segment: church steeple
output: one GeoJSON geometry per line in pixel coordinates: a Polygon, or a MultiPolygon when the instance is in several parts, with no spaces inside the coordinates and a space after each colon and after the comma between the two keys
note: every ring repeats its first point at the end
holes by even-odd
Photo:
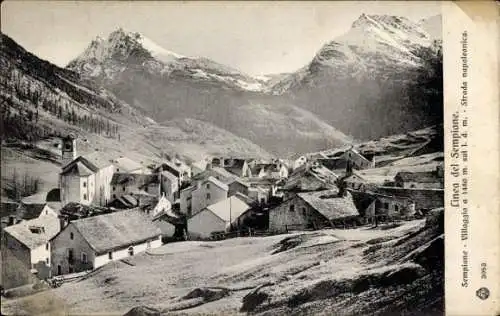
{"type": "Polygon", "coordinates": [[[66,165],[75,159],[77,155],[76,150],[76,139],[73,135],[69,135],[63,138],[62,139],[62,161],[64,167],[66,165]]]}

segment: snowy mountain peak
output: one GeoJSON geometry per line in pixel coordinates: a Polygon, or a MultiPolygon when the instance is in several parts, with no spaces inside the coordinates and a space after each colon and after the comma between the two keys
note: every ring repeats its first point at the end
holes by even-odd
{"type": "Polygon", "coordinates": [[[87,48],[76,60],[81,61],[87,61],[91,60],[101,63],[108,59],[112,58],[125,59],[132,55],[150,55],[160,61],[165,62],[169,62],[184,56],[178,54],[165,49],[140,33],[136,32],[126,31],[121,27],[110,33],[108,37],[104,39],[98,36],[93,40],[87,48]]]}

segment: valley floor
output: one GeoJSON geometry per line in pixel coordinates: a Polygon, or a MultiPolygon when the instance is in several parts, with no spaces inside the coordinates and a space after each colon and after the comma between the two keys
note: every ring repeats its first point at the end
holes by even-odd
{"type": "Polygon", "coordinates": [[[429,218],[374,228],[368,226],[345,230],[332,229],[312,232],[301,232],[265,237],[234,238],[222,241],[206,242],[189,241],[168,244],[122,261],[115,262],[93,272],[84,279],[64,284],[59,288],[22,298],[2,300],[2,314],[9,315],[30,314],[45,315],[71,314],[160,315],[234,315],[252,313],[263,315],[305,314],[342,315],[365,314],[384,315],[391,311],[411,315],[412,310],[419,311],[435,307],[439,310],[442,299],[442,268],[440,264],[442,233],[441,227],[442,212],[431,214],[429,218]]]}

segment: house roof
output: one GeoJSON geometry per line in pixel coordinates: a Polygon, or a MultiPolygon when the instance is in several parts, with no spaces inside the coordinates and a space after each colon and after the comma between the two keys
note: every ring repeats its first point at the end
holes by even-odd
{"type": "Polygon", "coordinates": [[[330,220],[360,215],[353,201],[352,195],[347,192],[345,196],[338,196],[338,190],[329,190],[325,191],[315,192],[298,193],[297,195],[314,209],[330,220]]]}
{"type": "Polygon", "coordinates": [[[327,179],[320,177],[309,170],[303,170],[305,171],[298,174],[296,173],[286,181],[283,187],[283,190],[294,191],[314,191],[330,189],[334,189],[335,185],[327,181],[327,179]]]}
{"type": "Polygon", "coordinates": [[[65,205],[61,208],[59,212],[61,215],[70,217],[70,219],[75,219],[88,217],[93,215],[98,214],[109,212],[109,209],[101,207],[93,206],[86,205],[74,202],[70,202],[65,205]]]}
{"type": "Polygon", "coordinates": [[[113,164],[121,171],[126,172],[130,172],[139,169],[143,168],[143,165],[140,163],[128,158],[129,157],[121,157],[114,160],[113,159],[113,164]]]}
{"type": "Polygon", "coordinates": [[[96,173],[81,161],[76,161],[75,163],[70,166],[67,167],[63,172],[64,174],[68,174],[70,173],[75,174],[81,176],[88,176],[93,174],[96,173]]]}
{"type": "Polygon", "coordinates": [[[430,183],[435,183],[440,181],[439,177],[433,172],[411,172],[401,171],[403,172],[398,172],[395,177],[395,179],[400,179],[404,182],[409,182],[430,183]]]}
{"type": "Polygon", "coordinates": [[[89,162],[91,163],[99,169],[101,169],[109,166],[112,165],[112,160],[103,152],[97,152],[99,151],[88,154],[86,155],[81,156],[84,158],[89,162]]]}
{"type": "Polygon", "coordinates": [[[235,221],[241,215],[251,208],[248,204],[244,202],[241,198],[234,194],[233,196],[206,207],[206,209],[211,211],[217,216],[223,220],[227,223],[235,221]]]}
{"type": "Polygon", "coordinates": [[[137,209],[133,209],[95,216],[82,219],[71,222],[85,239],[94,250],[98,253],[102,253],[114,249],[128,246],[140,242],[157,237],[162,234],[160,229],[152,223],[150,219],[141,211],[137,209]]]}
{"type": "Polygon", "coordinates": [[[140,187],[153,183],[159,183],[159,177],[155,174],[146,174],[124,173],[114,173],[111,182],[112,185],[129,184],[134,184],[140,187]]]}
{"type": "Polygon", "coordinates": [[[46,203],[38,204],[40,203],[26,204],[22,203],[19,207],[19,209],[18,213],[19,217],[24,219],[26,220],[30,220],[39,217],[44,209],[46,207],[50,208],[46,203]]]}
{"type": "Polygon", "coordinates": [[[246,161],[245,159],[235,158],[230,160],[232,161],[232,164],[229,166],[223,168],[225,169],[231,173],[239,176],[242,173],[244,165],[245,165],[246,161]]]}
{"type": "Polygon", "coordinates": [[[136,207],[140,204],[139,203],[138,199],[137,199],[131,195],[124,195],[118,198],[117,198],[109,203],[109,206],[112,207],[122,209],[127,209],[136,207]]]}
{"type": "Polygon", "coordinates": [[[161,174],[163,177],[167,178],[172,182],[178,182],[179,180],[179,178],[170,172],[168,171],[162,171],[161,174]]]}
{"type": "Polygon", "coordinates": [[[75,159],[64,166],[63,166],[61,174],[65,174],[69,172],[74,170],[74,166],[78,164],[77,169],[78,174],[83,175],[87,175],[95,173],[101,169],[112,165],[112,161],[107,158],[105,158],[103,153],[99,152],[95,152],[84,156],[79,156],[75,159]]]}
{"type": "Polygon", "coordinates": [[[226,190],[230,190],[229,189],[228,185],[215,178],[211,176],[206,180],[203,182],[207,183],[205,182],[210,182],[214,184],[222,189],[226,190]]]}
{"type": "Polygon", "coordinates": [[[59,232],[60,228],[60,222],[57,216],[50,215],[42,216],[39,218],[23,221],[18,224],[14,225],[4,228],[4,231],[11,235],[20,242],[27,246],[28,248],[33,249],[46,243],[59,232]],[[29,228],[37,228],[39,227],[44,229],[35,232],[29,228]]]}

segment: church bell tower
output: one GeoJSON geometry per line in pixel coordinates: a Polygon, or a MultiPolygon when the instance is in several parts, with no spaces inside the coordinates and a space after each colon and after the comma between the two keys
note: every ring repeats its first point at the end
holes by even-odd
{"type": "Polygon", "coordinates": [[[73,135],[68,135],[62,139],[62,158],[63,166],[67,165],[69,163],[75,159],[77,154],[76,153],[76,139],[73,135]]]}

